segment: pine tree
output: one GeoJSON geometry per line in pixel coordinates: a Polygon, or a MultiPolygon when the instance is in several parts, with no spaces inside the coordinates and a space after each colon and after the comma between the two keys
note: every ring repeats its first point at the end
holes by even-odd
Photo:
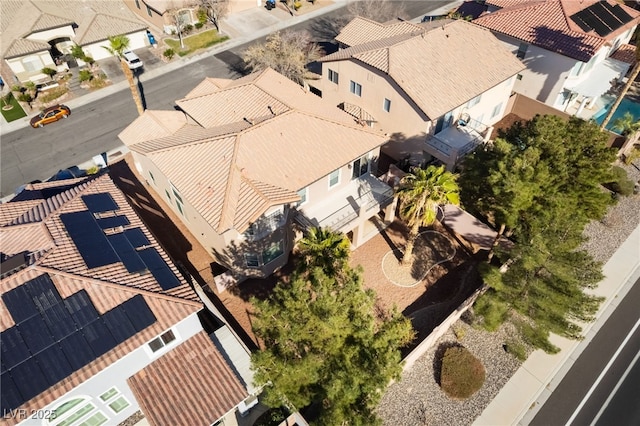
{"type": "Polygon", "coordinates": [[[264,349],[251,355],[256,385],[270,384],[265,388],[265,404],[275,407],[285,405],[296,409],[311,406],[319,413],[314,422],[323,425],[371,425],[379,422],[373,410],[381,398],[382,392],[392,378],[398,378],[401,371],[399,348],[412,341],[413,333],[410,323],[395,310],[384,321],[374,317],[375,294],[370,290],[362,290],[361,272],[346,265],[335,275],[327,275],[321,267],[295,272],[289,284],[280,283],[266,301],[252,300],[257,312],[253,325],[256,334],[264,344],[264,349]]]}
{"type": "Polygon", "coordinates": [[[611,164],[616,155],[605,145],[607,137],[600,132],[597,125],[575,118],[566,121],[554,116],[539,116],[530,121],[516,124],[500,135],[493,145],[475,153],[466,160],[460,181],[463,206],[488,219],[502,230],[509,229],[516,246],[509,253],[497,251],[502,260],[510,259],[508,270],[501,274],[496,267],[484,266],[482,273],[489,290],[476,303],[475,310],[483,316],[486,327],[492,330],[516,312],[526,320],[521,323],[522,334],[532,343],[550,353],[558,350],[548,340],[550,332],[570,338],[579,338],[581,330],[575,321],[589,321],[596,310],[599,300],[585,294],[584,290],[601,280],[600,266],[585,253],[577,250],[583,239],[582,232],[589,220],[601,218],[612,201],[610,195],[602,190],[601,184],[611,179],[611,164]]]}

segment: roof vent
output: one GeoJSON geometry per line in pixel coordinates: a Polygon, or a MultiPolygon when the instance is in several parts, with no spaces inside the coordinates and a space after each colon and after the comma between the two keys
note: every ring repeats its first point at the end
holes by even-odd
{"type": "Polygon", "coordinates": [[[277,115],[274,111],[272,107],[269,104],[268,108],[269,110],[272,114],[272,115],[276,116],[277,115]]]}
{"type": "Polygon", "coordinates": [[[242,119],[251,125],[254,125],[254,122],[250,120],[246,117],[242,117],[244,118],[242,119]]]}

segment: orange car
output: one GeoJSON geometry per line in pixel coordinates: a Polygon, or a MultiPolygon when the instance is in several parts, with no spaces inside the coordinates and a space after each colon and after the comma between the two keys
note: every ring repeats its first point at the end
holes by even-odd
{"type": "Polygon", "coordinates": [[[42,127],[46,124],[68,117],[71,113],[70,108],[64,105],[59,104],[45,109],[37,116],[33,117],[30,121],[31,126],[34,128],[38,127],[42,127]]]}

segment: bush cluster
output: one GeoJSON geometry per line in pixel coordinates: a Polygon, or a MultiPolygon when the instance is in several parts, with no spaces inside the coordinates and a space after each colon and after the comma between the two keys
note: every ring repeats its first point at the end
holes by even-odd
{"type": "Polygon", "coordinates": [[[447,349],[443,355],[440,380],[441,388],[448,396],[458,399],[465,399],[471,396],[482,387],[485,379],[485,370],[480,360],[465,348],[460,346],[455,346],[447,349]]]}
{"type": "Polygon", "coordinates": [[[629,196],[633,194],[634,188],[634,183],[629,179],[627,174],[625,170],[618,166],[613,166],[612,170],[613,174],[613,180],[605,185],[607,188],[616,193],[625,196],[629,196]]]}

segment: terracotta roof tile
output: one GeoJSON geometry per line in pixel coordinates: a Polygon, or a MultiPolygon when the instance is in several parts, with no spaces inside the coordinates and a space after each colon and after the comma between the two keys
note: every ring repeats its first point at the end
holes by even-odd
{"type": "MultiPolygon", "coordinates": [[[[521,1],[497,2],[491,3],[504,3],[504,8],[491,13],[484,14],[473,22],[491,30],[584,62],[588,62],[604,44],[640,22],[640,13],[626,6],[620,5],[634,20],[603,37],[598,36],[595,32],[585,32],[569,17],[574,14],[594,4],[598,0],[587,0],[580,2],[572,0],[523,0],[521,1]]],[[[615,5],[620,3],[609,0],[610,4],[615,5]]]]}
{"type": "MultiPolygon", "coordinates": [[[[220,233],[232,227],[241,232],[270,206],[298,200],[297,191],[361,155],[383,144],[387,139],[381,134],[357,126],[352,117],[335,107],[326,105],[324,101],[272,70],[268,69],[227,83],[221,82],[212,86],[210,82],[178,102],[181,108],[203,126],[214,126],[209,129],[186,126],[173,136],[137,144],[123,136],[127,130],[119,136],[133,150],[147,155],[203,217],[220,233]],[[341,141],[341,150],[327,149],[327,141],[341,141]],[[207,161],[200,166],[194,163],[194,159],[207,161]],[[215,85],[222,88],[211,92],[215,85]]],[[[136,121],[129,127],[138,127],[136,121]]],[[[140,131],[133,129],[132,135],[140,131]]]]}
{"type": "Polygon", "coordinates": [[[122,131],[119,136],[128,140],[133,144],[157,139],[175,134],[178,130],[187,125],[187,119],[184,113],[177,111],[169,111],[145,110],[144,114],[137,118],[134,122],[137,126],[129,126],[122,131]]]}
{"type": "Polygon", "coordinates": [[[50,249],[54,246],[54,242],[46,227],[43,223],[36,223],[32,224],[13,226],[5,228],[0,231],[1,243],[1,251],[6,255],[13,255],[24,251],[35,252],[39,252],[50,249]]]}
{"type": "Polygon", "coordinates": [[[619,47],[610,57],[617,60],[634,65],[637,60],[635,50],[636,52],[636,46],[628,44],[624,44],[619,47]]]}
{"type": "Polygon", "coordinates": [[[436,26],[426,30],[418,35],[400,35],[384,40],[378,40],[364,45],[351,47],[322,58],[321,62],[326,62],[351,58],[376,68],[390,76],[421,109],[429,118],[436,118],[452,110],[511,77],[524,69],[524,65],[510,52],[487,30],[462,20],[443,20],[436,26]]]}
{"type": "Polygon", "coordinates": [[[249,395],[206,333],[200,332],[130,378],[128,382],[141,406],[142,410],[150,424],[155,426],[170,425],[180,426],[209,425],[221,417],[249,395]]]}
{"type": "Polygon", "coordinates": [[[38,205],[41,204],[42,200],[34,199],[36,200],[29,200],[19,203],[15,203],[9,202],[0,204],[0,227],[8,224],[29,210],[38,205]]]}

